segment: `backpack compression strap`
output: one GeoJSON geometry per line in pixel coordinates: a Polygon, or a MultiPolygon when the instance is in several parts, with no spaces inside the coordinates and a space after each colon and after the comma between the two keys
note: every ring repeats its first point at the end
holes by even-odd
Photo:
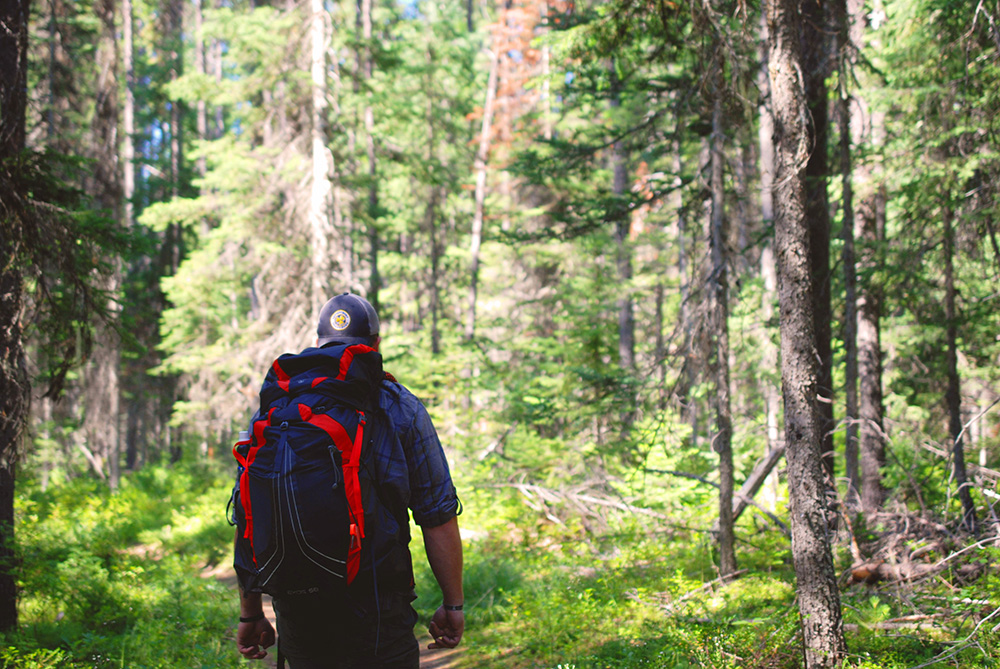
{"type": "Polygon", "coordinates": [[[359,477],[360,454],[364,440],[364,429],[366,422],[365,413],[358,410],[358,425],[353,443],[342,424],[325,414],[314,414],[309,406],[298,404],[299,413],[303,420],[325,431],[331,438],[342,455],[345,492],[351,516],[350,530],[351,538],[347,562],[347,582],[351,583],[359,570],[360,562],[361,541],[364,537],[364,514],[359,477]]]}
{"type": "MultiPolygon", "coordinates": [[[[376,350],[365,344],[355,344],[345,348],[341,354],[338,365],[338,374],[335,378],[339,381],[347,380],[347,375],[353,362],[354,356],[375,351],[376,350]]],[[[286,393],[290,392],[293,376],[299,373],[293,367],[291,373],[280,365],[282,357],[272,363],[271,371],[275,384],[286,393]]],[[[323,376],[313,379],[311,384],[314,388],[329,377],[323,376]]]]}
{"type": "Polygon", "coordinates": [[[272,371],[274,372],[278,386],[287,393],[289,390],[291,378],[279,364],[279,360],[275,360],[272,365],[272,371]]]}
{"type": "Polygon", "coordinates": [[[249,539],[254,562],[256,566],[256,556],[253,547],[253,517],[249,489],[249,469],[256,457],[257,453],[264,444],[263,430],[269,423],[270,415],[276,410],[272,406],[267,418],[257,420],[253,426],[252,442],[237,442],[233,450],[234,456],[243,469],[240,479],[240,501],[243,507],[246,521],[246,528],[243,537],[249,539]],[[241,456],[238,448],[249,443],[255,444],[248,449],[246,457],[241,456]]]}

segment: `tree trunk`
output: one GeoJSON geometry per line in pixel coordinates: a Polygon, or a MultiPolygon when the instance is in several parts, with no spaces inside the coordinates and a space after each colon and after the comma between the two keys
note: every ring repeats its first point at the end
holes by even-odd
{"type": "MultiPolygon", "coordinates": [[[[15,630],[18,621],[14,529],[14,500],[16,469],[29,409],[30,385],[22,345],[22,322],[23,277],[17,263],[10,263],[19,241],[11,237],[20,232],[19,223],[7,209],[19,194],[5,192],[5,188],[0,190],[0,215],[6,219],[12,233],[0,236],[0,632],[15,630]]],[[[27,60],[29,0],[0,3],[0,41],[0,170],[6,171],[12,169],[10,161],[25,149],[25,117],[27,101],[27,60]]]]}
{"type": "Polygon", "coordinates": [[[724,206],[724,149],[722,95],[722,62],[715,63],[717,70],[713,76],[713,97],[710,188],[712,200],[710,241],[712,268],[709,285],[712,316],[714,396],[713,401],[716,417],[716,433],[713,440],[713,447],[719,457],[719,530],[720,574],[725,577],[736,571],[735,543],[733,509],[734,472],[732,446],[732,425],[730,387],[728,322],[728,268],[729,260],[727,248],[728,232],[724,206]]]}
{"type": "MultiPolygon", "coordinates": [[[[881,326],[882,290],[874,275],[883,262],[880,247],[884,238],[886,201],[880,175],[869,161],[858,161],[853,167],[853,192],[858,198],[853,218],[858,226],[858,254],[856,265],[859,274],[857,288],[857,355],[859,388],[858,405],[858,446],[860,465],[861,507],[867,515],[881,510],[884,499],[881,469],[885,464],[885,440],[883,426],[881,326]]],[[[870,108],[862,95],[855,95],[851,101],[851,138],[855,147],[870,146],[869,153],[878,153],[883,143],[883,114],[870,108]]],[[[854,49],[860,49],[864,39],[867,9],[864,0],[848,0],[851,43],[854,49]]]]}
{"type": "MultiPolygon", "coordinates": [[[[631,253],[629,246],[630,211],[625,205],[615,208],[613,214],[616,251],[616,265],[618,285],[618,350],[620,367],[629,374],[635,369],[635,341],[633,304],[630,292],[633,271],[631,253]]],[[[611,146],[610,160],[612,172],[611,191],[617,205],[623,202],[628,192],[628,154],[620,141],[614,141],[611,146]]],[[[620,83],[618,79],[614,59],[608,65],[611,81],[612,93],[609,103],[612,109],[620,107],[620,83]]]]}
{"type": "Polygon", "coordinates": [[[682,417],[691,427],[691,446],[697,446],[698,419],[696,402],[691,395],[696,379],[698,365],[695,356],[695,331],[691,303],[691,287],[694,283],[691,258],[691,251],[687,242],[688,217],[684,205],[681,177],[683,170],[683,149],[680,139],[684,132],[684,116],[679,104],[676,114],[677,120],[672,145],[673,165],[675,176],[673,202],[676,213],[677,236],[676,240],[678,273],[680,284],[680,297],[679,318],[684,340],[684,363],[677,384],[677,397],[680,403],[680,410],[682,417]]]}
{"type": "Polygon", "coordinates": [[[542,0],[539,5],[540,16],[541,56],[540,76],[541,84],[541,113],[542,135],[545,140],[551,140],[553,136],[553,126],[554,120],[552,110],[552,101],[550,80],[551,76],[551,48],[550,41],[546,38],[550,31],[549,12],[549,0],[542,0]]]}
{"type": "MultiPolygon", "coordinates": [[[[200,75],[207,75],[205,44],[203,32],[203,7],[202,0],[193,0],[194,24],[193,47],[194,53],[194,64],[196,73],[200,75]]],[[[198,140],[205,141],[208,137],[208,128],[207,105],[200,95],[196,105],[196,132],[198,140]]],[[[202,155],[197,158],[196,166],[197,174],[201,176],[205,176],[207,169],[206,158],[202,155]]]]}
{"type": "Polygon", "coordinates": [[[961,413],[961,396],[958,366],[956,290],[954,278],[954,248],[953,211],[950,204],[946,204],[943,213],[944,235],[944,265],[947,379],[946,401],[948,413],[949,434],[952,442],[953,456],[953,475],[963,510],[962,524],[969,532],[977,533],[978,527],[975,506],[972,499],[966,468],[963,441],[963,423],[961,413]]]}
{"type": "MultiPolygon", "coordinates": [[[[119,151],[117,130],[119,118],[118,97],[118,58],[115,20],[116,0],[99,0],[94,8],[100,27],[96,57],[98,74],[93,124],[94,192],[97,204],[116,224],[120,224],[121,182],[118,161],[119,151]]],[[[96,335],[97,346],[85,377],[86,411],[84,427],[89,449],[97,457],[101,470],[95,473],[106,477],[112,489],[117,489],[120,472],[119,466],[120,446],[120,374],[121,342],[111,325],[101,322],[96,335]]],[[[111,297],[109,310],[114,320],[121,309],[117,299],[121,284],[121,260],[111,259],[114,267],[103,287],[111,297]]]]}
{"type": "MultiPolygon", "coordinates": [[[[168,0],[163,10],[166,17],[165,36],[171,46],[169,52],[170,64],[169,81],[174,84],[183,74],[183,58],[182,54],[183,34],[183,17],[184,5],[183,0],[168,0]]],[[[183,112],[184,104],[179,98],[170,99],[170,134],[171,198],[177,198],[181,192],[181,173],[183,161],[183,112]]]]}
{"type": "Polygon", "coordinates": [[[0,24],[3,28],[0,32],[0,157],[6,159],[15,156],[25,148],[25,118],[27,102],[27,54],[28,27],[30,0],[18,0],[0,3],[0,24]]]}
{"type": "MultiPolygon", "coordinates": [[[[430,287],[431,335],[431,353],[436,356],[440,353],[440,294],[441,290],[440,273],[440,261],[442,253],[442,245],[439,239],[437,221],[439,198],[443,188],[432,179],[429,185],[424,221],[430,243],[430,258],[431,264],[430,287]]],[[[427,135],[426,165],[433,166],[437,158],[436,151],[436,129],[435,118],[437,110],[436,99],[432,92],[434,90],[429,76],[425,81],[428,97],[426,113],[427,135]]],[[[434,73],[436,66],[436,58],[433,46],[427,45],[428,73],[434,73]]]]}
{"type": "MultiPolygon", "coordinates": [[[[122,0],[122,69],[125,75],[124,102],[122,109],[122,174],[123,220],[125,226],[132,227],[135,217],[133,200],[135,196],[135,150],[134,146],[135,124],[135,87],[133,25],[133,7],[132,0],[122,0]]],[[[146,376],[145,369],[141,369],[137,374],[126,376],[126,391],[133,399],[126,405],[125,460],[127,470],[134,470],[138,463],[138,441],[141,436],[139,428],[140,417],[148,400],[143,388],[146,376]]]]}
{"type": "Polygon", "coordinates": [[[56,3],[50,0],[49,6],[48,39],[47,86],[46,134],[46,143],[51,144],[56,138],[55,114],[55,95],[56,85],[55,68],[58,49],[57,45],[58,39],[57,34],[57,16],[56,3]]]}
{"type": "Polygon", "coordinates": [[[370,275],[367,299],[378,313],[380,308],[379,295],[381,287],[381,278],[379,268],[379,257],[380,243],[378,227],[378,189],[376,151],[376,139],[374,135],[374,109],[371,103],[371,92],[373,69],[372,36],[373,38],[372,22],[373,0],[358,0],[358,9],[361,20],[363,45],[363,60],[362,67],[365,84],[365,94],[368,100],[364,110],[364,123],[366,134],[366,149],[368,165],[368,184],[367,207],[370,275]]]}
{"type": "Polygon", "coordinates": [[[322,0],[310,0],[310,22],[311,122],[310,135],[312,151],[312,178],[310,195],[309,223],[311,238],[311,267],[312,281],[310,299],[315,315],[330,296],[330,282],[332,274],[330,246],[331,226],[331,194],[332,154],[328,148],[327,129],[327,57],[328,40],[326,28],[328,17],[322,0]]]}
{"type": "MultiPolygon", "coordinates": [[[[339,162],[331,156],[331,172],[333,176],[332,185],[331,202],[333,221],[333,229],[340,247],[337,263],[344,287],[352,289],[355,284],[354,269],[354,245],[353,222],[350,205],[350,198],[344,187],[345,164],[350,164],[350,157],[354,152],[355,143],[353,130],[349,128],[346,131],[348,145],[345,159],[339,162]]],[[[332,95],[330,96],[333,118],[338,119],[338,125],[342,125],[342,108],[340,102],[342,94],[342,80],[341,65],[337,58],[330,58],[330,80],[332,84],[332,95]]]]}
{"type": "Polygon", "coordinates": [[[135,129],[135,85],[133,31],[133,9],[132,0],[122,0],[122,40],[123,58],[122,67],[126,78],[125,95],[122,113],[122,156],[123,170],[122,174],[124,217],[125,224],[130,227],[134,219],[135,173],[134,161],[135,157],[134,139],[135,129]]]}
{"type": "Polygon", "coordinates": [[[854,243],[854,209],[851,154],[851,95],[848,85],[857,61],[856,52],[852,47],[847,0],[834,0],[831,6],[835,33],[839,88],[837,98],[837,120],[839,131],[839,164],[842,186],[842,237],[843,245],[841,259],[844,271],[845,293],[845,309],[843,334],[845,365],[845,422],[846,426],[844,459],[847,484],[846,502],[847,508],[855,508],[859,505],[858,438],[858,406],[857,303],[857,286],[854,243]]]}
{"type": "Polygon", "coordinates": [[[810,230],[810,263],[813,275],[814,313],[817,354],[820,360],[818,383],[820,424],[824,466],[832,483],[834,475],[834,425],[833,396],[830,258],[830,221],[827,182],[829,176],[827,143],[828,139],[828,121],[826,79],[830,75],[827,21],[822,0],[801,0],[801,19],[802,64],[806,98],[813,125],[813,139],[805,174],[805,197],[806,217],[810,230]]]}
{"type": "Polygon", "coordinates": [[[832,558],[826,500],[827,481],[822,458],[822,429],[816,405],[818,371],[810,245],[811,239],[806,206],[805,169],[813,143],[804,82],[797,0],[770,0],[767,5],[770,80],[774,113],[777,172],[775,178],[776,234],[783,390],[793,555],[807,669],[838,667],[846,655],[838,587],[832,558]]]}
{"type": "Polygon", "coordinates": [[[764,457],[757,463],[734,497],[732,516],[734,524],[746,509],[766,481],[771,475],[784,453],[783,445],[778,444],[766,453],[764,457]]]}
{"type": "MultiPolygon", "coordinates": [[[[774,317],[774,305],[777,301],[777,269],[773,242],[768,241],[762,250],[760,262],[764,288],[762,299],[762,319],[766,325],[762,345],[762,368],[769,371],[779,369],[779,352],[772,340],[769,327],[774,317]]],[[[781,407],[781,395],[778,381],[767,374],[762,377],[766,431],[768,452],[784,451],[784,444],[781,439],[780,421],[781,407]]],[[[775,469],[768,473],[765,506],[772,512],[777,509],[780,487],[779,475],[775,469]]]]}
{"type": "MultiPolygon", "coordinates": [[[[632,275],[631,251],[629,245],[629,211],[619,212],[621,216],[615,223],[616,262],[619,293],[617,302],[618,316],[618,350],[620,367],[628,373],[635,372],[635,328],[633,306],[630,290],[632,275]]],[[[613,193],[622,194],[619,188],[626,180],[626,159],[617,149],[613,158],[614,168],[614,178],[613,193]]]]}
{"type": "Polygon", "coordinates": [[[861,466],[861,506],[867,514],[881,510],[884,499],[881,470],[885,463],[885,443],[882,424],[882,392],[881,383],[882,371],[880,333],[881,291],[872,278],[873,272],[877,269],[881,255],[878,248],[881,238],[878,210],[880,195],[876,190],[861,205],[860,210],[862,246],[860,264],[866,278],[859,289],[858,306],[858,370],[860,382],[859,413],[860,422],[859,443],[861,466]]]}
{"type": "Polygon", "coordinates": [[[484,222],[484,210],[492,118],[498,84],[499,68],[499,52],[493,48],[490,52],[490,67],[486,89],[478,148],[474,162],[476,173],[476,183],[474,195],[474,212],[471,229],[470,254],[470,284],[468,302],[468,314],[465,332],[465,339],[470,342],[475,335],[480,255],[484,222]]]}
{"type": "MultiPolygon", "coordinates": [[[[211,74],[213,75],[217,85],[221,87],[223,79],[223,41],[217,38],[213,38],[209,57],[211,74]]],[[[211,139],[221,138],[225,132],[224,107],[220,105],[215,107],[214,112],[214,126],[211,130],[211,139]]],[[[217,0],[216,6],[219,7],[223,6],[223,0],[217,0]]]]}
{"type": "Polygon", "coordinates": [[[664,328],[664,309],[665,287],[663,280],[658,280],[654,287],[654,326],[655,330],[654,341],[654,356],[657,373],[657,383],[658,395],[657,406],[660,411],[666,410],[667,384],[666,344],[663,332],[664,328]]]}
{"type": "Polygon", "coordinates": [[[431,354],[437,356],[441,352],[440,345],[440,271],[441,243],[438,238],[437,219],[438,196],[441,189],[432,183],[425,211],[425,225],[428,231],[431,249],[431,286],[430,295],[431,327],[431,354]]]}
{"type": "MultiPolygon", "coordinates": [[[[757,79],[761,94],[761,102],[758,107],[760,120],[758,137],[760,160],[760,199],[762,227],[766,230],[772,229],[774,220],[773,187],[775,164],[773,129],[773,117],[767,101],[770,95],[770,84],[767,71],[767,24],[762,12],[761,19],[761,67],[757,79]]],[[[760,272],[764,285],[761,307],[762,332],[761,337],[761,358],[762,368],[766,373],[779,368],[778,350],[770,336],[771,323],[774,317],[774,307],[777,297],[777,279],[773,239],[769,238],[765,241],[760,258],[760,272]]],[[[765,419],[768,453],[783,452],[783,444],[779,443],[780,388],[777,380],[768,373],[759,376],[764,401],[765,419]]],[[[772,467],[767,475],[768,484],[766,499],[766,507],[772,512],[777,508],[779,482],[777,473],[772,467]]]]}

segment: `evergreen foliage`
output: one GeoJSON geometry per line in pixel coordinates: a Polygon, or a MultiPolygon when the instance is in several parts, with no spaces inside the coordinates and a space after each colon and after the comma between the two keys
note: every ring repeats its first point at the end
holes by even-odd
{"type": "Polygon", "coordinates": [[[88,355],[94,345],[94,322],[111,319],[108,302],[116,297],[101,290],[94,277],[111,273],[109,258],[132,254],[135,240],[99,210],[80,188],[74,185],[87,168],[85,161],[50,152],[38,153],[27,151],[0,164],[0,191],[5,195],[0,210],[0,231],[14,253],[5,262],[22,273],[30,300],[28,304],[28,334],[39,346],[34,357],[36,382],[49,396],[56,397],[62,393],[68,373],[88,355]]]}
{"type": "MultiPolygon", "coordinates": [[[[0,652],[4,666],[240,666],[228,639],[234,605],[227,586],[194,574],[225,559],[229,529],[221,524],[232,438],[253,411],[262,375],[279,354],[311,346],[320,293],[377,291],[386,367],[427,403],[449,453],[467,512],[470,628],[465,666],[800,666],[784,469],[773,471],[735,527],[741,579],[705,586],[716,579],[717,470],[714,368],[729,365],[736,487],[783,441],[774,402],[781,383],[776,295],[764,112],[772,105],[757,25],[768,3],[686,1],[374,3],[368,40],[359,2],[325,3],[321,85],[313,78],[309,3],[134,3],[135,163],[101,166],[109,172],[135,171],[134,220],[115,221],[95,204],[98,22],[93,4],[56,1],[31,8],[26,154],[0,163],[4,247],[20,242],[6,265],[25,276],[28,358],[46,398],[37,397],[18,501],[24,626],[0,652]],[[81,427],[94,410],[78,369],[95,346],[122,350],[122,416],[99,417],[121,426],[126,477],[117,493],[106,490],[81,427]],[[720,361],[713,344],[710,169],[713,140],[721,138],[730,358],[720,361]],[[122,305],[115,341],[95,340],[94,319],[122,305]],[[93,290],[94,278],[123,262],[123,280],[112,295],[93,290]],[[317,136],[331,189],[317,199],[317,136]]],[[[884,187],[885,229],[858,244],[857,284],[880,295],[884,462],[875,473],[886,493],[881,509],[857,511],[843,481],[846,282],[842,266],[831,269],[836,477],[830,493],[851,667],[906,667],[939,658],[975,668],[995,662],[997,637],[987,617],[998,608],[995,555],[976,541],[997,535],[994,503],[1000,493],[1000,308],[1000,149],[996,128],[1000,103],[1000,5],[976,0],[854,0],[865,34],[830,84],[880,130],[849,142],[857,186],[884,187]],[[900,590],[858,582],[851,569],[927,548],[927,565],[974,545],[940,575],[955,591],[923,580],[900,590]],[[964,534],[954,463],[958,440],[969,462],[966,487],[984,524],[978,537],[964,534]],[[908,605],[933,616],[892,641],[880,626],[914,614],[908,605]],[[903,519],[948,530],[906,535],[903,519]]],[[[832,258],[840,258],[843,192],[831,173],[832,258]]],[[[431,576],[423,573],[420,606],[433,602],[431,576]]]]}

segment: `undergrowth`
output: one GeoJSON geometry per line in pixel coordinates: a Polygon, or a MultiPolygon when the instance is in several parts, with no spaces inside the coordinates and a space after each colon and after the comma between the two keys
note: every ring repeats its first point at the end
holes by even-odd
{"type": "MultiPolygon", "coordinates": [[[[599,532],[583,531],[571,522],[557,523],[511,500],[492,498],[486,510],[471,505],[462,526],[476,530],[466,544],[466,593],[468,627],[461,667],[592,669],[614,668],[687,669],[799,669],[803,657],[790,548],[785,536],[771,528],[759,527],[748,513],[739,529],[741,577],[727,583],[718,582],[708,533],[664,529],[635,517],[614,518],[599,532]]],[[[908,669],[919,666],[976,669],[1000,666],[1000,637],[993,627],[1000,619],[987,620],[970,636],[977,624],[1000,606],[1000,582],[992,574],[961,586],[947,575],[908,586],[845,586],[842,590],[850,666],[859,669],[908,669]],[[928,623],[892,625],[895,620],[925,619],[917,612],[925,612],[928,623]]],[[[415,556],[423,608],[432,612],[437,595],[422,556],[415,556]]],[[[996,563],[987,550],[978,559],[996,563]]]]}
{"type": "MultiPolygon", "coordinates": [[[[574,516],[544,517],[511,494],[466,486],[462,524],[465,537],[465,589],[468,627],[460,667],[547,668],[793,669],[803,664],[789,543],[782,534],[745,516],[738,530],[741,577],[725,584],[717,580],[710,534],[696,531],[697,517],[672,525],[623,513],[584,520],[574,516]]],[[[157,467],[126,477],[116,494],[85,478],[43,490],[26,485],[17,491],[17,540],[21,565],[21,630],[0,639],[0,667],[43,669],[95,667],[164,668],[221,668],[254,666],[238,656],[232,643],[237,604],[231,585],[206,576],[206,567],[229,559],[232,533],[223,512],[231,487],[230,477],[193,469],[157,467]]],[[[910,586],[845,586],[842,591],[850,657],[847,665],[860,669],[911,669],[918,666],[981,669],[996,666],[1000,651],[999,618],[986,619],[1000,607],[1000,581],[991,568],[976,580],[964,582],[949,572],[910,586]]],[[[425,622],[440,600],[417,533],[413,546],[419,596],[416,605],[425,622]]],[[[974,559],[995,565],[992,549],[980,549],[974,559]]]]}
{"type": "Polygon", "coordinates": [[[205,567],[227,558],[233,535],[223,514],[232,481],[197,469],[152,467],[123,478],[120,489],[112,495],[102,484],[82,478],[44,490],[24,485],[18,490],[16,539],[21,563],[20,631],[0,639],[0,661],[4,667],[35,669],[84,667],[173,668],[220,668],[246,666],[234,651],[233,636],[234,598],[230,587],[203,575],[205,567]]]}

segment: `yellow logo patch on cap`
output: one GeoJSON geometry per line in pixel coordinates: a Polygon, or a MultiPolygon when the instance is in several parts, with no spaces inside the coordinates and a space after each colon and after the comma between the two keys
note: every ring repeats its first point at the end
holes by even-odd
{"type": "Polygon", "coordinates": [[[330,323],[334,330],[341,331],[345,330],[350,325],[351,319],[350,315],[345,310],[338,310],[332,314],[330,318],[330,323]]]}

